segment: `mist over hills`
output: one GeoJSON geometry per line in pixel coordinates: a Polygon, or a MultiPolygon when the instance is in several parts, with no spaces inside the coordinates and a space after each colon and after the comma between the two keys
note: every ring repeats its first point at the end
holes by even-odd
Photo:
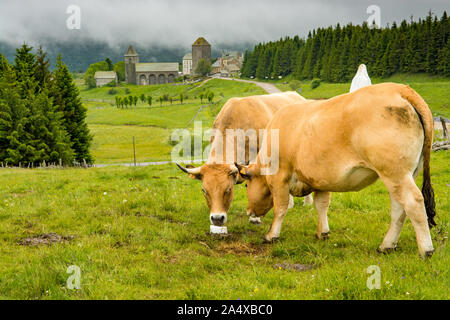
{"type": "MultiPolygon", "coordinates": [[[[113,46],[105,42],[84,39],[80,39],[76,41],[68,41],[64,42],[47,40],[42,42],[42,46],[46,52],[53,68],[58,54],[62,54],[63,60],[71,72],[84,72],[88,67],[92,63],[105,60],[108,57],[115,63],[124,59],[124,55],[127,50],[129,45],[132,44],[138,53],[141,62],[173,62],[177,61],[181,63],[183,56],[192,49],[191,48],[182,46],[170,47],[140,44],[131,42],[113,46]]],[[[222,44],[216,45],[212,43],[212,58],[216,58],[221,55],[222,49],[226,51],[230,50],[243,52],[253,47],[254,43],[249,43],[237,45],[232,45],[222,44]]],[[[13,63],[16,49],[18,47],[8,43],[0,41],[0,53],[6,56],[10,63],[13,63]]],[[[40,44],[29,43],[35,50],[40,44]]],[[[193,38],[192,42],[196,41],[193,38]]]]}

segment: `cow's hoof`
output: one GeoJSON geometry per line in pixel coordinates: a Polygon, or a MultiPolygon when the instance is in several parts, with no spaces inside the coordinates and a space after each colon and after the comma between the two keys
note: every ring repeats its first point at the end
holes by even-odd
{"type": "Polygon", "coordinates": [[[263,237],[263,243],[270,244],[278,241],[279,239],[279,237],[277,237],[269,238],[268,236],[264,236],[266,237],[263,237]]]}
{"type": "Polygon", "coordinates": [[[397,247],[393,247],[383,248],[379,247],[377,250],[378,253],[385,254],[389,254],[393,252],[397,249],[397,247]]]}
{"type": "Polygon", "coordinates": [[[316,234],[316,238],[320,240],[325,240],[329,239],[330,232],[325,232],[321,233],[320,235],[318,234],[316,234]]]}
{"type": "Polygon", "coordinates": [[[250,217],[249,220],[250,223],[256,225],[260,225],[261,223],[261,218],[259,217],[250,217]]]}
{"type": "Polygon", "coordinates": [[[425,251],[422,257],[423,259],[427,259],[431,258],[435,250],[433,249],[434,250],[425,251]]]}

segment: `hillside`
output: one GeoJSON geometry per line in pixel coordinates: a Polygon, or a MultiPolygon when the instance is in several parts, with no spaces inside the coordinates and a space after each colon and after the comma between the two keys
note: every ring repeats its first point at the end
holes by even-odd
{"type": "Polygon", "coordinates": [[[193,127],[192,119],[198,113],[195,120],[202,121],[202,125],[206,128],[211,126],[215,116],[220,110],[224,103],[231,97],[264,94],[263,90],[255,85],[222,80],[211,80],[204,84],[186,85],[155,85],[151,86],[121,85],[115,88],[118,96],[132,95],[137,96],[143,94],[152,96],[153,100],[151,108],[145,103],[139,101],[136,107],[125,109],[118,109],[114,104],[114,95],[107,94],[110,88],[105,87],[92,89],[88,89],[78,80],[83,101],[88,110],[87,122],[91,131],[94,135],[92,151],[97,163],[112,163],[131,162],[133,158],[132,137],[135,136],[137,158],[139,162],[169,160],[172,147],[169,140],[173,130],[178,128],[183,129],[193,127]],[[207,91],[212,91],[215,97],[211,105],[204,99],[202,104],[198,95],[207,91]],[[173,103],[163,102],[162,106],[157,99],[166,94],[174,98],[173,103]],[[188,97],[181,105],[179,98],[181,92],[188,97]],[[205,106],[199,113],[200,106],[205,106]],[[130,93],[125,93],[128,88],[130,93]]]}

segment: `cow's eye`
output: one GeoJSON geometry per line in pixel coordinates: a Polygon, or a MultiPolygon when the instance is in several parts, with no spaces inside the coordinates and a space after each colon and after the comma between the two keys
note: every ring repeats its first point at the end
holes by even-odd
{"type": "Polygon", "coordinates": [[[231,187],[227,189],[226,192],[228,195],[231,191],[231,187]]]}
{"type": "Polygon", "coordinates": [[[203,188],[202,187],[202,191],[205,196],[207,193],[205,189],[203,188]]]}

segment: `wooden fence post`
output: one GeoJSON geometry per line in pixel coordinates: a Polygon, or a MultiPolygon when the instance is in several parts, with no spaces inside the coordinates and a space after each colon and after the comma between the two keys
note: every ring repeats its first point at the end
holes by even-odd
{"type": "Polygon", "coordinates": [[[444,140],[447,140],[448,136],[448,132],[445,119],[441,116],[440,115],[440,119],[443,129],[443,134],[444,140]]]}
{"type": "Polygon", "coordinates": [[[135,138],[133,135],[133,147],[134,161],[134,165],[136,168],[136,159],[135,144],[135,138]]]}

